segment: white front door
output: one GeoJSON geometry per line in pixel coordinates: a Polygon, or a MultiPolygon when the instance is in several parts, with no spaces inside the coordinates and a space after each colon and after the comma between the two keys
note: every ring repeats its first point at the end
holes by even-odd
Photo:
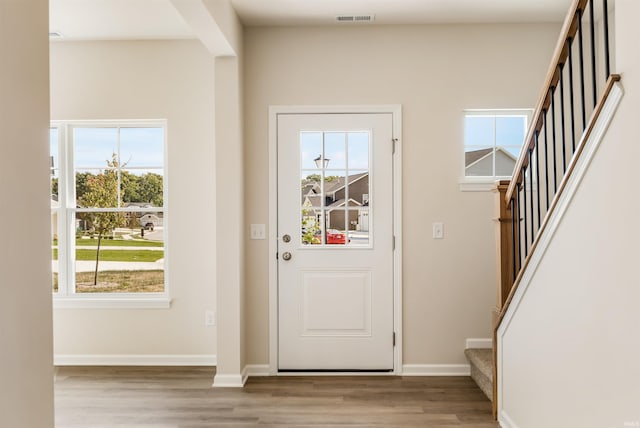
{"type": "Polygon", "coordinates": [[[394,370],[393,335],[394,316],[393,257],[393,130],[391,113],[369,114],[277,114],[278,193],[278,371],[325,370],[329,371],[354,370],[394,370]]]}

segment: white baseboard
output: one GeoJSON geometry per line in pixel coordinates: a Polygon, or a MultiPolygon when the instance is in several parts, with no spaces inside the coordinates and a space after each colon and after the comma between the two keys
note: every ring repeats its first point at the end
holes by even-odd
{"type": "Polygon", "coordinates": [[[504,410],[503,410],[499,413],[498,420],[499,423],[502,428],[518,428],[516,424],[515,424],[504,410]]]}
{"type": "Polygon", "coordinates": [[[214,378],[214,382],[212,386],[215,388],[242,388],[246,381],[246,375],[242,374],[216,374],[214,378]]]}
{"type": "Polygon", "coordinates": [[[493,345],[493,343],[492,339],[482,338],[469,338],[467,339],[466,340],[466,344],[465,349],[491,349],[493,345]]]}
{"type": "Polygon", "coordinates": [[[175,354],[163,355],[131,354],[78,355],[74,354],[66,355],[57,353],[54,357],[54,365],[59,366],[217,366],[217,359],[216,355],[173,355],[175,354]]]}
{"type": "Polygon", "coordinates": [[[246,375],[248,377],[263,377],[270,376],[269,369],[269,364],[252,364],[250,365],[246,365],[243,371],[243,375],[246,375]]]}
{"type": "Polygon", "coordinates": [[[423,365],[419,364],[405,364],[403,367],[402,376],[470,376],[470,364],[427,364],[423,365]]]}

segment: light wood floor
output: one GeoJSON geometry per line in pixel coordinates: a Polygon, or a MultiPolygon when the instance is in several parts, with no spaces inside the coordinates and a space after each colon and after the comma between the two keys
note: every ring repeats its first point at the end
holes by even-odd
{"type": "Polygon", "coordinates": [[[256,426],[315,427],[438,427],[494,428],[500,426],[491,420],[491,404],[469,377],[285,377],[251,378],[243,389],[213,389],[211,386],[215,368],[60,367],[57,372],[55,387],[56,409],[56,427],[152,427],[156,428],[195,427],[252,427],[256,426]]]}

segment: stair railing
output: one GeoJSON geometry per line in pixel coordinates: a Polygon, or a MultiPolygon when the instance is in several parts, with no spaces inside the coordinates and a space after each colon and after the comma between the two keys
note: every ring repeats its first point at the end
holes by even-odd
{"type": "Polygon", "coordinates": [[[562,193],[614,83],[620,80],[620,75],[611,74],[609,23],[609,5],[607,0],[573,0],[562,29],[544,85],[511,180],[498,182],[497,186],[499,221],[498,261],[500,270],[496,309],[494,313],[494,365],[493,400],[494,416],[497,416],[498,391],[496,333],[543,231],[562,193]],[[597,9],[593,3],[599,3],[597,9]]]}

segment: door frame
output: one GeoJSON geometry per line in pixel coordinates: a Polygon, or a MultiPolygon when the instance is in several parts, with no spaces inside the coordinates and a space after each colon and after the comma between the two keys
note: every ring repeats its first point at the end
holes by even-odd
{"type": "MultiPolygon", "coordinates": [[[[392,115],[392,134],[395,142],[389,141],[389,150],[394,150],[393,161],[393,232],[395,239],[395,248],[393,252],[393,293],[394,297],[393,308],[393,326],[395,334],[394,361],[394,369],[388,375],[402,375],[402,350],[403,346],[402,321],[402,170],[402,105],[357,105],[337,106],[269,106],[269,113],[269,221],[268,225],[269,271],[269,375],[293,375],[297,373],[278,373],[278,264],[276,259],[278,244],[277,228],[278,222],[278,201],[277,197],[278,181],[277,148],[278,137],[277,120],[279,114],[364,114],[387,113],[392,115]]],[[[357,373],[346,373],[352,375],[357,373]]],[[[321,373],[325,375],[330,373],[321,373]]]]}

